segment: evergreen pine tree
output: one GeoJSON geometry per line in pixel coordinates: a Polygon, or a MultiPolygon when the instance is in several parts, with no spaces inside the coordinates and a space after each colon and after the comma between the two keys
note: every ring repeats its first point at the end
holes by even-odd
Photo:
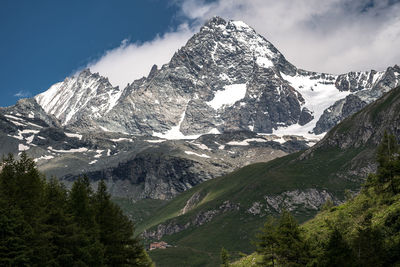
{"type": "Polygon", "coordinates": [[[279,219],[277,225],[274,219],[270,218],[267,221],[258,236],[257,248],[259,253],[263,256],[263,260],[259,263],[264,266],[273,265],[282,266],[302,266],[306,264],[308,260],[308,248],[306,243],[303,239],[301,235],[299,226],[292,215],[288,211],[284,210],[279,219]]]}
{"type": "MultiPolygon", "coordinates": [[[[52,178],[46,185],[44,194],[45,204],[45,211],[41,221],[43,240],[47,245],[46,251],[51,255],[46,265],[63,265],[61,266],[73,265],[74,257],[73,248],[78,243],[73,239],[79,231],[77,226],[73,221],[72,215],[68,212],[67,205],[67,191],[64,186],[62,186],[56,178],[52,178]]],[[[43,259],[42,262],[44,264],[43,259]]]]}
{"type": "Polygon", "coordinates": [[[42,226],[40,220],[43,214],[43,188],[45,184],[44,177],[37,171],[36,166],[33,160],[27,157],[26,153],[22,153],[19,160],[15,160],[11,154],[2,161],[2,169],[0,173],[0,193],[1,197],[8,209],[4,210],[3,217],[3,223],[5,223],[5,232],[7,229],[13,229],[13,224],[16,225],[15,236],[8,232],[9,236],[5,235],[3,241],[7,242],[7,240],[13,242],[19,240],[17,243],[25,245],[26,251],[29,255],[29,261],[31,264],[42,262],[43,253],[48,254],[45,248],[46,244],[42,243],[43,236],[40,230],[42,226]]]}
{"type": "Polygon", "coordinates": [[[100,241],[104,248],[104,263],[109,266],[151,266],[151,262],[139,239],[134,237],[134,227],[132,222],[125,216],[120,208],[110,200],[111,198],[107,191],[106,185],[102,179],[98,185],[98,189],[94,196],[96,224],[98,224],[100,241]]]}
{"type": "Polygon", "coordinates": [[[33,250],[30,244],[33,235],[33,231],[29,224],[25,220],[22,211],[17,207],[8,204],[0,197],[0,266],[29,266],[33,255],[33,250]]]}
{"type": "Polygon", "coordinates": [[[35,163],[32,159],[28,158],[24,151],[21,155],[20,160],[15,160],[11,154],[3,160],[3,167],[0,176],[0,189],[3,196],[8,202],[11,205],[18,207],[23,213],[26,221],[28,221],[32,226],[36,221],[39,213],[42,207],[44,179],[44,177],[37,171],[35,163]]]}
{"type": "Polygon", "coordinates": [[[102,266],[104,255],[104,249],[99,239],[99,228],[95,221],[95,211],[92,202],[92,192],[89,181],[87,177],[79,177],[74,183],[71,189],[68,200],[68,206],[73,218],[79,229],[79,230],[83,232],[76,235],[81,238],[75,241],[79,243],[75,246],[74,255],[90,266],[102,266]]]}
{"type": "Polygon", "coordinates": [[[381,232],[373,227],[371,223],[372,215],[367,213],[362,223],[358,227],[357,235],[353,240],[353,248],[356,255],[358,265],[368,267],[383,266],[385,253],[384,250],[383,237],[381,232]]]}
{"type": "Polygon", "coordinates": [[[88,229],[95,227],[94,211],[91,206],[91,200],[92,190],[89,181],[87,177],[80,177],[74,182],[70,192],[69,199],[69,208],[73,215],[76,222],[82,227],[88,229]]]}
{"type": "Polygon", "coordinates": [[[276,250],[277,255],[279,263],[285,266],[304,266],[307,261],[307,253],[308,253],[306,245],[300,234],[300,229],[298,224],[292,215],[288,211],[284,210],[281,215],[277,228],[277,234],[278,246],[276,250]]]}
{"type": "Polygon", "coordinates": [[[387,253],[386,252],[385,259],[386,257],[385,264],[387,266],[395,266],[400,263],[400,209],[394,209],[396,210],[391,210],[385,220],[383,230],[386,235],[385,249],[387,253]]]}
{"type": "Polygon", "coordinates": [[[385,132],[383,139],[377,149],[377,163],[378,161],[377,179],[380,190],[384,192],[389,192],[393,194],[397,194],[400,190],[399,185],[400,168],[399,155],[399,147],[396,139],[394,135],[390,135],[385,132]]]}
{"type": "Polygon", "coordinates": [[[276,266],[276,252],[278,245],[277,230],[276,221],[273,217],[269,217],[260,232],[257,236],[258,242],[256,242],[257,248],[257,252],[263,256],[260,265],[268,265],[272,264],[272,266],[276,266]]]}
{"type": "Polygon", "coordinates": [[[328,267],[345,266],[353,266],[353,256],[351,252],[351,248],[348,244],[344,239],[340,231],[337,226],[333,226],[329,235],[327,244],[324,250],[322,257],[320,260],[320,265],[328,267]]]}

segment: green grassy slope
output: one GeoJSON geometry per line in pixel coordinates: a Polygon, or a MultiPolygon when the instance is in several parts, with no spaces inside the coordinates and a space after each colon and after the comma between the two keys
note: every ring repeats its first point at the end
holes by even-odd
{"type": "Polygon", "coordinates": [[[344,225],[346,225],[346,236],[349,237],[354,234],[367,214],[371,216],[372,227],[382,228],[388,218],[394,214],[397,214],[397,220],[400,213],[400,195],[391,196],[383,200],[383,198],[374,193],[372,189],[355,197],[355,198],[339,206],[334,207],[328,210],[321,212],[316,216],[302,225],[303,228],[307,237],[311,238],[316,235],[322,242],[327,239],[327,236],[329,232],[329,222],[344,225]]]}
{"type": "Polygon", "coordinates": [[[228,175],[205,182],[181,194],[160,209],[147,220],[137,225],[138,229],[147,229],[163,221],[178,216],[180,212],[188,200],[194,193],[199,192],[205,196],[198,205],[187,214],[178,217],[183,220],[201,210],[215,208],[221,205],[224,201],[229,200],[235,203],[240,203],[241,207],[249,207],[253,202],[258,201],[266,195],[278,194],[288,190],[299,189],[313,188],[317,187],[322,189],[327,188],[338,195],[342,195],[344,188],[348,188],[353,189],[358,188],[359,182],[352,182],[350,179],[338,177],[337,172],[338,169],[342,171],[351,167],[349,163],[353,158],[366,150],[366,147],[349,150],[331,149],[317,150],[312,158],[301,160],[297,160],[299,153],[295,153],[266,163],[259,163],[250,165],[240,169],[228,175]]]}
{"type": "MultiPolygon", "coordinates": [[[[117,204],[130,219],[136,223],[136,225],[143,221],[147,221],[152,217],[154,213],[169,202],[165,200],[151,199],[143,199],[139,201],[133,202],[132,200],[125,198],[113,198],[112,201],[117,204]]],[[[139,233],[143,231],[143,229],[138,229],[136,228],[134,232],[139,233]]]]}
{"type": "MultiPolygon", "coordinates": [[[[292,190],[314,188],[327,189],[339,197],[343,195],[345,189],[357,189],[360,182],[345,179],[337,175],[335,171],[350,168],[349,163],[351,159],[360,154],[366,148],[342,151],[338,149],[320,151],[316,152],[315,157],[301,161],[296,160],[299,153],[294,154],[266,163],[253,164],[228,175],[204,183],[178,196],[160,209],[148,219],[138,224],[138,230],[145,229],[154,229],[158,223],[169,223],[183,225],[194,218],[201,212],[218,209],[225,200],[239,204],[241,209],[220,214],[204,225],[193,227],[172,235],[166,235],[161,239],[177,247],[164,250],[157,250],[149,252],[152,259],[161,266],[214,266],[219,260],[219,254],[222,246],[228,249],[237,258],[239,252],[251,253],[255,249],[251,242],[256,232],[263,224],[266,216],[261,217],[249,214],[247,211],[255,201],[263,201],[265,195],[273,195],[292,190]],[[189,198],[196,192],[200,192],[205,196],[200,203],[186,214],[178,216],[189,198]],[[187,265],[188,259],[193,259],[192,265],[187,265]]],[[[304,221],[316,215],[314,210],[300,210],[295,215],[299,221],[304,221]]]]}
{"type": "MultiPolygon", "coordinates": [[[[226,201],[239,205],[241,209],[217,214],[211,221],[200,226],[191,226],[187,229],[171,235],[165,235],[162,239],[176,247],[160,250],[151,251],[150,255],[159,266],[215,266],[219,261],[220,248],[224,247],[236,256],[238,251],[248,253],[254,251],[251,240],[258,229],[265,222],[265,217],[250,214],[246,211],[257,201],[265,203],[265,195],[274,196],[286,191],[313,188],[328,191],[338,198],[343,200],[345,189],[358,190],[364,176],[358,170],[370,166],[375,157],[375,149],[385,129],[395,133],[400,132],[400,122],[398,116],[398,111],[400,104],[400,88],[396,88],[371,105],[347,119],[337,126],[318,144],[304,153],[300,152],[283,157],[269,162],[250,165],[225,176],[208,181],[193,188],[183,193],[160,208],[156,208],[153,213],[137,224],[137,231],[156,229],[158,224],[183,226],[187,223],[194,221],[198,215],[208,211],[217,210],[226,201]],[[187,214],[180,215],[181,211],[191,197],[197,193],[204,197],[187,214]],[[192,262],[187,264],[191,258],[192,262]]],[[[294,211],[294,215],[301,223],[315,216],[315,210],[298,209],[294,211]]]]}

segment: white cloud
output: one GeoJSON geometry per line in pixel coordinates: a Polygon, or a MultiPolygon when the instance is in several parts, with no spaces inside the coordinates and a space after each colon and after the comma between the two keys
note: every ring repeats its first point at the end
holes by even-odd
{"type": "Polygon", "coordinates": [[[22,98],[26,98],[31,96],[31,93],[29,91],[21,90],[19,91],[15,94],[14,95],[15,97],[22,98]]]}
{"type": "Polygon", "coordinates": [[[218,15],[224,18],[244,21],[269,40],[285,55],[287,59],[298,67],[310,70],[334,73],[342,73],[353,70],[364,70],[374,68],[380,70],[392,65],[400,63],[400,6],[399,2],[387,0],[281,0],[248,0],[244,1],[232,0],[220,0],[212,2],[201,0],[180,0],[183,15],[202,22],[213,16],[218,15]]]}
{"type": "Polygon", "coordinates": [[[168,62],[176,51],[187,42],[188,39],[194,34],[194,30],[186,24],[182,24],[175,30],[156,37],[152,41],[141,43],[130,43],[126,40],[123,40],[120,46],[114,49],[108,51],[98,60],[89,64],[88,66],[92,72],[98,72],[102,75],[108,77],[110,82],[115,86],[119,85],[121,89],[136,79],[147,76],[152,66],[156,63],[159,67],[168,62]]]}
{"type": "Polygon", "coordinates": [[[271,42],[297,67],[313,71],[333,73],[344,73],[350,71],[367,70],[371,69],[382,70],[389,66],[400,63],[400,3],[390,0],[248,0],[244,1],[234,0],[173,0],[180,9],[180,18],[188,22],[180,25],[177,29],[155,37],[152,41],[141,43],[129,43],[125,39],[119,47],[106,52],[100,59],[87,65],[91,70],[109,78],[112,84],[124,87],[129,83],[148,74],[153,64],[160,66],[168,62],[175,51],[186,43],[189,38],[197,31],[198,27],[211,17],[217,15],[226,19],[241,20],[253,27],[259,33],[271,42]],[[195,26],[189,27],[188,23],[195,26]]]}

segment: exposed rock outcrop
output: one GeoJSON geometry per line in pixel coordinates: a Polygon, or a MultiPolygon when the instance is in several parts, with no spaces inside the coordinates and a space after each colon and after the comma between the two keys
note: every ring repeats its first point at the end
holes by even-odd
{"type": "Polygon", "coordinates": [[[175,219],[169,221],[165,223],[159,224],[155,229],[145,230],[142,234],[143,237],[147,239],[155,239],[160,240],[163,236],[167,235],[171,235],[180,232],[189,228],[190,227],[196,227],[200,226],[209,222],[216,216],[220,214],[232,211],[236,211],[240,210],[240,205],[232,202],[228,200],[226,200],[216,209],[204,211],[199,212],[188,221],[184,224],[177,223],[175,219]]]}

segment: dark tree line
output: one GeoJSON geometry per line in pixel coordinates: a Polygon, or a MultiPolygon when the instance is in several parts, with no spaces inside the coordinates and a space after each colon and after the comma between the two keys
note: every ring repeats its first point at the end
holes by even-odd
{"type": "Polygon", "coordinates": [[[70,191],[68,190],[54,178],[47,181],[37,169],[33,160],[22,154],[19,161],[10,156],[3,160],[0,173],[0,266],[152,266],[151,260],[146,253],[139,239],[134,237],[134,225],[111,200],[103,181],[99,182],[97,191],[93,192],[86,177],[80,178],[75,181],[70,191]]]}
{"type": "Polygon", "coordinates": [[[278,219],[270,218],[261,230],[257,237],[257,250],[263,257],[260,266],[369,266],[373,267],[384,266],[400,266],[400,204],[400,150],[396,138],[385,133],[384,137],[377,150],[377,160],[378,164],[377,173],[369,175],[360,194],[355,201],[350,200],[349,205],[352,209],[348,209],[343,213],[337,212],[338,216],[329,218],[329,212],[337,210],[331,203],[327,208],[328,218],[325,222],[325,235],[311,231],[307,233],[299,226],[289,212],[284,211],[278,219]],[[381,214],[375,218],[374,214],[381,214]]]}
{"type": "Polygon", "coordinates": [[[270,217],[265,224],[258,236],[258,240],[257,245],[259,254],[263,255],[263,259],[260,265],[267,266],[305,266],[309,258],[309,251],[306,243],[302,238],[300,229],[298,224],[292,215],[287,211],[283,211],[280,218],[277,219],[270,217]]]}

